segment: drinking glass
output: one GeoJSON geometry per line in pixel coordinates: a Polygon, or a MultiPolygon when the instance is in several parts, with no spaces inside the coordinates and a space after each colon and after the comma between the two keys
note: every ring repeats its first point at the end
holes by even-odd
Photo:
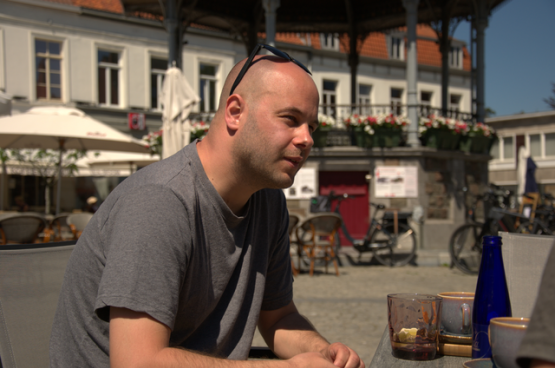
{"type": "Polygon", "coordinates": [[[391,294],[387,296],[388,302],[388,317],[390,338],[393,355],[398,358],[410,360],[430,360],[435,358],[437,347],[437,339],[439,332],[439,324],[441,317],[442,298],[436,295],[430,295],[414,293],[406,293],[402,294],[391,294]]]}

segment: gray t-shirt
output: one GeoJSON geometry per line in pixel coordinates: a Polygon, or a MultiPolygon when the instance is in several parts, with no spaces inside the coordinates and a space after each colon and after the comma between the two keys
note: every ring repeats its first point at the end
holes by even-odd
{"type": "Polygon", "coordinates": [[[260,310],[273,310],[287,305],[292,299],[292,282],[288,232],[288,214],[283,193],[279,190],[262,190],[252,195],[241,218],[233,214],[207,178],[193,143],[171,157],[142,169],[116,187],[96,213],[81,236],[69,260],[55,317],[50,346],[51,367],[109,367],[109,306],[122,307],[148,314],[171,329],[170,346],[178,346],[232,359],[245,359],[248,355],[260,310]]]}
{"type": "Polygon", "coordinates": [[[535,306],[525,335],[518,351],[517,362],[520,367],[529,367],[532,359],[541,359],[555,363],[555,342],[553,338],[553,333],[555,330],[555,242],[552,246],[550,254],[546,263],[535,306]]]}

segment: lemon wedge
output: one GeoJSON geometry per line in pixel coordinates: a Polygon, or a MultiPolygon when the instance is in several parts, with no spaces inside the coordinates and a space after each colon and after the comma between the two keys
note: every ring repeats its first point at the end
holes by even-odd
{"type": "Polygon", "coordinates": [[[416,340],[417,328],[409,328],[411,329],[402,328],[398,335],[400,342],[404,343],[408,343],[415,342],[416,340]]]}

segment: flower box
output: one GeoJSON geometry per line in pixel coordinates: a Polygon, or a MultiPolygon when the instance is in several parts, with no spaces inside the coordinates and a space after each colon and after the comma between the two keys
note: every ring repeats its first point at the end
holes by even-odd
{"type": "Polygon", "coordinates": [[[322,148],[326,146],[327,144],[327,139],[329,130],[326,130],[318,128],[317,130],[313,132],[312,137],[312,138],[314,142],[313,147],[318,148],[322,148]]]}
{"type": "Polygon", "coordinates": [[[351,126],[350,129],[352,133],[352,136],[354,144],[355,145],[362,148],[371,148],[373,144],[373,137],[362,124],[358,126],[351,126]]]}
{"type": "Polygon", "coordinates": [[[489,154],[491,148],[494,142],[497,138],[494,130],[490,127],[483,123],[479,122],[475,124],[470,126],[467,135],[463,136],[461,140],[460,149],[463,151],[471,153],[489,154]]]}
{"type": "Polygon", "coordinates": [[[458,149],[459,145],[462,135],[450,130],[444,129],[431,128],[427,130],[422,134],[421,139],[424,146],[437,149],[444,150],[454,150],[458,149]]]}
{"type": "Polygon", "coordinates": [[[374,133],[372,137],[373,141],[373,146],[377,147],[386,148],[391,148],[400,146],[402,141],[402,130],[397,130],[382,128],[375,128],[374,133]]]}
{"type": "Polygon", "coordinates": [[[353,141],[357,146],[366,148],[375,147],[390,148],[400,146],[403,140],[403,134],[408,124],[408,120],[406,117],[396,116],[392,114],[384,114],[377,116],[362,116],[355,114],[345,120],[345,124],[349,127],[353,135],[353,141]]]}

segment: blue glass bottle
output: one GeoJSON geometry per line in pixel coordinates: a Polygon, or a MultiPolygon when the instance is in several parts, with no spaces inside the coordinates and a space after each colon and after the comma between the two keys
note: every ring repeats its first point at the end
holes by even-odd
{"type": "Polygon", "coordinates": [[[498,317],[512,316],[511,307],[501,251],[501,237],[497,236],[483,236],[483,249],[472,314],[473,337],[472,354],[472,359],[492,357],[488,336],[489,321],[493,318],[498,317]]]}

